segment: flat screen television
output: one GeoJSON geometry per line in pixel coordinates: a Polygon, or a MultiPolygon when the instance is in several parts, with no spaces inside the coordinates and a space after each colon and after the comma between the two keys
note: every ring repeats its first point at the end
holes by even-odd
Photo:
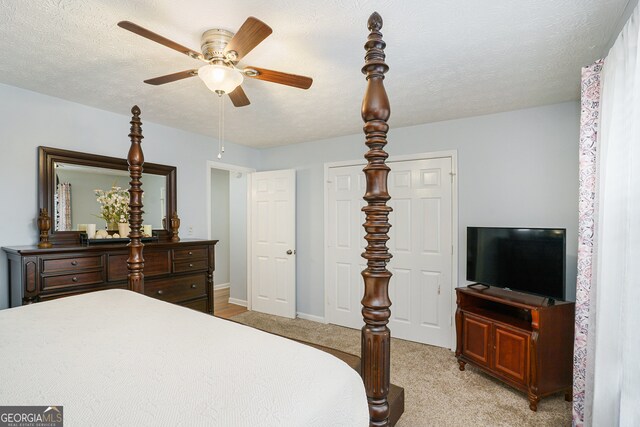
{"type": "Polygon", "coordinates": [[[485,285],[506,288],[560,300],[565,299],[566,229],[529,228],[467,227],[467,280],[485,285]]]}

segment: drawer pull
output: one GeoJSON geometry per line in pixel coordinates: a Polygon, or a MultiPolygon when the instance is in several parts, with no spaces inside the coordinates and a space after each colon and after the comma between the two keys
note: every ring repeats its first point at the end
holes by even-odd
{"type": "Polygon", "coordinates": [[[193,253],[194,252],[190,251],[188,253],[189,256],[193,255],[193,253]]]}
{"type": "Polygon", "coordinates": [[[159,295],[163,295],[164,291],[163,293],[163,290],[158,290],[157,293],[159,295]]]}
{"type": "Polygon", "coordinates": [[[77,282],[78,280],[78,278],[77,277],[73,277],[72,280],[73,282],[77,282]]]}
{"type": "Polygon", "coordinates": [[[197,288],[197,285],[195,284],[191,284],[191,288],[193,289],[197,288]]]}
{"type": "Polygon", "coordinates": [[[189,266],[191,269],[193,266],[193,264],[190,263],[189,266]]]}
{"type": "Polygon", "coordinates": [[[71,262],[71,265],[75,266],[79,263],[75,260],[71,262]]]}

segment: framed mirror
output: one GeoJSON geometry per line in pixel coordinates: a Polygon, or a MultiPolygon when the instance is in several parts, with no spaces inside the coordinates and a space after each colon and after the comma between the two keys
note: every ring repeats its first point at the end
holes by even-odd
{"type": "MultiPolygon", "coordinates": [[[[80,244],[80,232],[85,230],[86,224],[96,224],[97,229],[112,228],[118,220],[112,215],[110,221],[104,218],[103,205],[119,197],[124,201],[128,196],[129,181],[128,162],[124,159],[46,147],[39,147],[39,208],[47,208],[51,219],[50,241],[55,244],[80,244]],[[105,203],[105,195],[111,200],[105,203]]],[[[142,181],[144,193],[143,223],[150,226],[162,241],[169,235],[167,218],[177,209],[176,184],[176,167],[144,162],[142,181]]]]}

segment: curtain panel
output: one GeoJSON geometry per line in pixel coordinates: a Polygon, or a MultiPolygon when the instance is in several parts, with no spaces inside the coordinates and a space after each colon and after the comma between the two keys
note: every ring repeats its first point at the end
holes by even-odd
{"type": "Polygon", "coordinates": [[[640,365],[638,359],[640,355],[640,265],[640,19],[640,11],[637,6],[606,57],[602,72],[601,118],[599,139],[598,204],[596,259],[597,303],[597,316],[595,320],[595,346],[592,421],[592,426],[640,426],[640,365]]]}
{"type": "Polygon", "coordinates": [[[55,221],[56,231],[68,231],[72,230],[71,205],[71,183],[59,183],[57,185],[55,197],[56,214],[55,221]]]}
{"type": "Polygon", "coordinates": [[[600,112],[601,78],[603,60],[599,60],[590,66],[583,68],[581,87],[581,108],[579,154],[579,204],[578,245],[574,360],[573,411],[574,425],[580,427],[584,426],[585,399],[592,394],[593,384],[593,365],[588,353],[594,349],[593,345],[588,345],[589,339],[590,319],[594,318],[592,311],[591,297],[593,286],[594,245],[597,195],[597,155],[600,112]]]}
{"type": "Polygon", "coordinates": [[[640,425],[640,338],[640,232],[640,12],[637,6],[604,61],[599,61],[583,70],[581,93],[581,123],[579,153],[579,235],[574,358],[574,389],[573,422],[574,426],[617,426],[628,427],[640,425]]]}

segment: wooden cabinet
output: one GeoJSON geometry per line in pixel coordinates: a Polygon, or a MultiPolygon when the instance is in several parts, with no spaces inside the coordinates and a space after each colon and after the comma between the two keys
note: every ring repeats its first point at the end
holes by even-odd
{"type": "MultiPolygon", "coordinates": [[[[119,288],[127,290],[127,265],[128,251],[125,245],[106,245],[90,246],[68,245],[55,246],[49,249],[40,249],[35,246],[11,247],[3,248],[8,257],[11,307],[99,290],[119,288]]],[[[144,293],[149,296],[213,314],[213,293],[214,247],[217,241],[194,240],[183,240],[177,243],[167,242],[147,243],[144,248],[144,293]]]]}
{"type": "Polygon", "coordinates": [[[574,323],[575,304],[564,301],[549,305],[546,298],[495,288],[484,289],[458,288],[456,319],[457,341],[456,355],[461,371],[469,363],[512,386],[527,393],[531,410],[535,411],[541,398],[564,390],[566,400],[571,400],[574,323]]]}
{"type": "Polygon", "coordinates": [[[489,367],[490,359],[489,360],[490,346],[491,322],[483,318],[469,314],[463,317],[463,340],[462,353],[467,357],[476,363],[484,366],[489,367]]]}

